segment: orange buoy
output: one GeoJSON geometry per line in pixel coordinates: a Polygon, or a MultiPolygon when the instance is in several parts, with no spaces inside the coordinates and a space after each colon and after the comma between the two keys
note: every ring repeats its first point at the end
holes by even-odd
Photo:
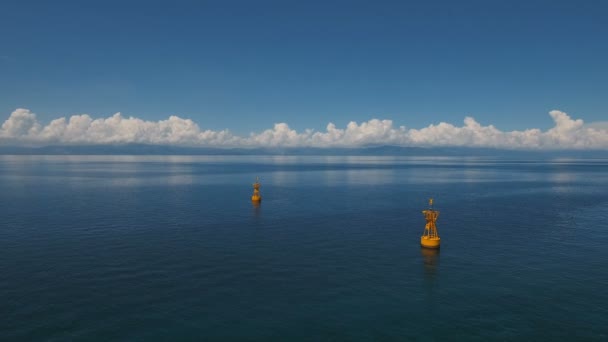
{"type": "Polygon", "coordinates": [[[259,177],[256,177],[256,181],[257,182],[253,183],[253,189],[254,187],[253,193],[251,197],[252,202],[258,203],[261,202],[262,197],[261,196],[259,190],[259,189],[261,185],[259,181],[259,177]]]}
{"type": "Polygon", "coordinates": [[[439,215],[439,211],[432,209],[433,201],[432,197],[429,201],[429,209],[421,211],[425,217],[426,223],[424,231],[421,237],[421,243],[422,247],[431,248],[435,248],[435,249],[440,247],[440,238],[438,234],[436,225],[436,221],[439,215]]]}

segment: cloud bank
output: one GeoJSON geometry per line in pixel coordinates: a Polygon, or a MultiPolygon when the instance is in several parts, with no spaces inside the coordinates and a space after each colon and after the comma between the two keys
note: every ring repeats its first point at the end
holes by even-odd
{"type": "Polygon", "coordinates": [[[380,145],[435,147],[485,147],[507,149],[608,149],[608,127],[602,123],[587,125],[580,119],[575,120],[565,113],[557,110],[549,112],[555,126],[545,132],[535,128],[518,131],[500,131],[492,125],[483,126],[471,117],[465,117],[463,127],[442,122],[419,129],[394,126],[392,120],[373,119],[361,123],[351,122],[344,128],[338,128],[330,122],[324,131],[305,130],[301,132],[292,129],[285,123],[276,123],[273,128],[257,133],[252,133],[247,137],[237,136],[226,130],[217,131],[201,129],[194,121],[171,115],[167,120],[147,121],[132,117],[125,117],[119,113],[107,118],[94,119],[86,114],[58,118],[45,125],[39,122],[35,114],[27,109],[16,109],[0,127],[0,145],[41,145],[64,144],[77,145],[130,144],[128,143],[163,145],[212,147],[228,148],[239,147],[357,147],[380,145]]]}

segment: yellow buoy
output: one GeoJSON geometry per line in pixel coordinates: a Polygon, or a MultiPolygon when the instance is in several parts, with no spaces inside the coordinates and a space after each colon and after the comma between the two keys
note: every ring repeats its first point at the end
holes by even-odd
{"type": "Polygon", "coordinates": [[[421,237],[421,243],[422,247],[431,248],[440,248],[440,238],[438,234],[436,225],[436,221],[439,215],[439,211],[432,209],[433,201],[432,197],[429,201],[429,210],[423,210],[422,213],[424,214],[426,221],[425,229],[423,234],[421,237]]]}
{"type": "Polygon", "coordinates": [[[251,197],[252,202],[258,203],[261,202],[262,197],[261,196],[259,190],[260,186],[259,177],[256,177],[256,181],[253,185],[254,191],[253,189],[253,194],[251,197]]]}

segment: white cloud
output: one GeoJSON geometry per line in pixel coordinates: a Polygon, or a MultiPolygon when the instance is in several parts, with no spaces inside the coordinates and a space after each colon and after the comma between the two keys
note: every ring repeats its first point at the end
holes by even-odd
{"type": "Polygon", "coordinates": [[[40,130],[41,125],[37,121],[35,114],[26,109],[16,109],[11,115],[2,125],[0,132],[0,137],[16,138],[18,139],[22,137],[37,135],[40,130]]]}
{"type": "Polygon", "coordinates": [[[555,124],[550,130],[529,129],[509,132],[501,131],[491,125],[483,126],[471,117],[466,117],[462,127],[443,122],[418,129],[408,129],[403,126],[396,127],[391,120],[374,119],[361,123],[351,122],[344,128],[338,128],[331,122],[322,133],[310,130],[298,132],[284,123],[276,123],[273,128],[245,137],[236,136],[227,130],[218,131],[202,130],[193,120],[172,116],[162,121],[146,121],[131,117],[123,117],[119,112],[108,118],[93,119],[87,114],[58,118],[43,126],[37,119],[35,114],[26,109],[16,109],[0,127],[0,144],[118,144],[133,143],[167,145],[219,147],[354,147],[374,145],[417,146],[458,146],[520,149],[608,149],[608,128],[605,123],[585,125],[581,119],[574,120],[565,113],[555,110],[549,113],[555,124]]]}
{"type": "Polygon", "coordinates": [[[191,120],[172,116],[167,119],[156,122],[146,121],[134,117],[125,118],[119,112],[108,118],[92,119],[88,114],[74,115],[67,119],[63,117],[54,120],[44,127],[36,120],[36,115],[25,109],[16,109],[4,123],[0,132],[0,139],[6,141],[43,144],[47,143],[70,144],[115,144],[134,143],[172,145],[198,145],[223,146],[240,145],[240,138],[234,136],[227,131],[219,131],[201,130],[197,124],[191,120]]]}

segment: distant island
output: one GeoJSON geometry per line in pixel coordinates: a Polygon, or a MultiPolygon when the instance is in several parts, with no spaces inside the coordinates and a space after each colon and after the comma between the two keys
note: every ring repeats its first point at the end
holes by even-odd
{"type": "Polygon", "coordinates": [[[354,148],[315,148],[311,147],[283,148],[224,148],[190,147],[140,144],[122,144],[118,145],[56,145],[36,147],[10,146],[0,146],[0,155],[263,155],[354,156],[459,156],[510,157],[514,158],[523,157],[568,157],[591,158],[608,158],[608,150],[514,150],[487,148],[449,147],[428,147],[374,146],[354,148]]]}

